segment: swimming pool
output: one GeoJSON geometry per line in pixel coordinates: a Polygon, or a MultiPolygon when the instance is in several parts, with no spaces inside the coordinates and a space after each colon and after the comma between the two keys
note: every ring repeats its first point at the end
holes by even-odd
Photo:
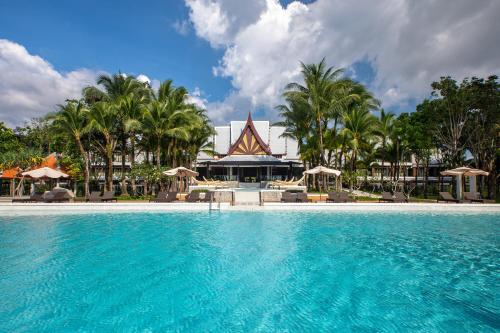
{"type": "Polygon", "coordinates": [[[31,332],[117,331],[122,332],[190,331],[200,332],[257,331],[265,332],[418,330],[423,332],[442,331],[492,331],[500,329],[499,240],[500,220],[498,214],[411,213],[253,212],[224,212],[93,214],[0,217],[0,332],[24,331],[31,332]]]}

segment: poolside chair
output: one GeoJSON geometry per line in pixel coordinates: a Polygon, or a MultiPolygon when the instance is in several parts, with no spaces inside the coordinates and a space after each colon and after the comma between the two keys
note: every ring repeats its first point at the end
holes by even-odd
{"type": "Polygon", "coordinates": [[[439,192],[439,197],[437,200],[437,202],[443,201],[445,202],[449,202],[460,203],[460,200],[456,199],[448,192],[439,192]]]}
{"type": "Polygon", "coordinates": [[[337,203],[342,202],[340,196],[338,192],[329,192],[327,197],[326,202],[330,202],[337,203]]]}
{"type": "Polygon", "coordinates": [[[45,204],[46,203],[61,202],[69,202],[70,200],[66,192],[61,192],[57,191],[59,192],[51,192],[54,194],[50,197],[48,197],[44,199],[45,204]]]}
{"type": "Polygon", "coordinates": [[[409,202],[407,197],[406,196],[403,192],[395,192],[393,202],[398,203],[407,203],[409,202]]]}
{"type": "Polygon", "coordinates": [[[185,201],[188,202],[196,202],[200,201],[200,192],[190,192],[192,193],[188,193],[185,197],[185,201]]]}
{"type": "Polygon", "coordinates": [[[394,199],[392,195],[390,194],[392,193],[387,192],[383,192],[382,193],[381,192],[382,198],[379,199],[379,202],[394,202],[394,199]]]}
{"type": "Polygon", "coordinates": [[[214,202],[214,192],[205,192],[205,195],[203,199],[200,199],[201,202],[214,202]]]}
{"type": "Polygon", "coordinates": [[[148,201],[150,202],[154,201],[155,202],[162,202],[166,199],[168,192],[166,191],[162,191],[158,192],[155,198],[152,198],[148,201]]]}
{"type": "Polygon", "coordinates": [[[346,203],[351,202],[355,202],[355,200],[351,198],[348,194],[349,193],[344,192],[340,192],[339,195],[340,202],[346,203]]]}
{"type": "Polygon", "coordinates": [[[297,202],[297,194],[289,192],[284,192],[282,193],[281,202],[285,202],[289,203],[293,202],[297,202]]]}
{"type": "Polygon", "coordinates": [[[12,199],[12,203],[19,203],[38,202],[43,202],[43,194],[39,194],[35,193],[33,194],[31,194],[29,198],[16,198],[12,199]]]}
{"type": "Polygon", "coordinates": [[[477,192],[464,192],[464,199],[465,201],[481,203],[493,203],[496,201],[492,200],[483,199],[479,196],[481,195],[477,192]]]}
{"type": "Polygon", "coordinates": [[[104,202],[108,202],[113,201],[117,202],[117,198],[114,196],[115,192],[113,191],[104,191],[103,195],[101,197],[101,201],[104,202]]]}
{"type": "Polygon", "coordinates": [[[309,202],[309,199],[307,193],[303,193],[303,192],[301,193],[297,193],[296,196],[296,202],[307,203],[309,202]]]}
{"type": "Polygon", "coordinates": [[[102,200],[102,198],[100,194],[100,191],[92,191],[90,194],[89,198],[86,199],[86,202],[101,202],[102,200]]]}

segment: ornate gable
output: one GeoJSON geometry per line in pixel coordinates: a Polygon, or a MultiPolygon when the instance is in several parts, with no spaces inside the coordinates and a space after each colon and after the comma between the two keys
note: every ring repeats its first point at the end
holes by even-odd
{"type": "Polygon", "coordinates": [[[236,142],[231,146],[229,150],[228,155],[270,155],[271,153],[270,149],[264,142],[260,137],[257,131],[254,126],[250,112],[245,126],[241,134],[236,142]]]}

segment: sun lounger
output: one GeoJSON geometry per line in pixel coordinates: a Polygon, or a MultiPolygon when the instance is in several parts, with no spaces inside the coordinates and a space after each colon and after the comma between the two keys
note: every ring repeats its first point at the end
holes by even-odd
{"type": "Polygon", "coordinates": [[[296,202],[307,203],[309,202],[309,199],[307,193],[297,193],[296,196],[296,202]]]}
{"type": "Polygon", "coordinates": [[[31,197],[28,198],[18,198],[12,199],[12,203],[20,203],[39,202],[43,202],[43,196],[44,195],[35,193],[29,196],[31,197]]]}
{"type": "Polygon", "coordinates": [[[288,192],[284,192],[282,193],[281,202],[285,202],[289,203],[293,202],[297,202],[297,194],[288,192]]]}
{"type": "Polygon", "coordinates": [[[379,199],[379,202],[394,202],[394,199],[392,195],[390,194],[392,193],[387,192],[383,192],[382,193],[381,192],[382,198],[379,199]]]}
{"type": "Polygon", "coordinates": [[[340,197],[339,192],[329,192],[326,201],[327,202],[339,203],[342,202],[340,197]]]}
{"type": "Polygon", "coordinates": [[[101,202],[102,200],[102,199],[101,195],[99,191],[92,191],[90,194],[89,198],[86,199],[86,202],[101,202]]]}
{"type": "Polygon", "coordinates": [[[339,195],[339,197],[341,201],[342,202],[346,203],[351,202],[355,202],[355,200],[351,198],[348,194],[349,193],[344,192],[340,192],[339,195]]]}
{"type": "Polygon", "coordinates": [[[52,191],[53,195],[44,199],[45,204],[46,203],[61,202],[69,202],[70,200],[67,193],[65,192],[53,192],[52,191]]]}
{"type": "Polygon", "coordinates": [[[214,192],[206,192],[204,198],[202,199],[200,199],[200,201],[205,202],[214,202],[214,192]]]}
{"type": "Polygon", "coordinates": [[[403,192],[395,192],[393,202],[400,203],[408,203],[408,199],[403,192]]]}
{"type": "Polygon", "coordinates": [[[437,200],[437,202],[443,201],[446,202],[451,202],[458,203],[461,201],[457,199],[456,199],[448,192],[439,192],[439,197],[437,200]]]}
{"type": "Polygon", "coordinates": [[[166,199],[168,192],[166,191],[162,191],[158,192],[155,198],[152,198],[148,201],[151,202],[161,202],[166,199]]]}
{"type": "Polygon", "coordinates": [[[190,192],[192,193],[188,193],[185,197],[185,201],[188,202],[196,202],[200,201],[200,192],[190,192]]]}
{"type": "Polygon", "coordinates": [[[481,203],[493,203],[496,201],[492,200],[489,200],[480,198],[480,194],[477,192],[464,192],[464,199],[465,201],[481,203]]]}
{"type": "Polygon", "coordinates": [[[104,191],[103,195],[101,197],[101,201],[106,202],[113,201],[117,202],[117,198],[114,196],[115,192],[113,191],[104,191]]]}

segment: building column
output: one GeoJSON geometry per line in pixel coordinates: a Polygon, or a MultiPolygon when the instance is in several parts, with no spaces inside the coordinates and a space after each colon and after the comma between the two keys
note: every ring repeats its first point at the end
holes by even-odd
{"type": "Polygon", "coordinates": [[[269,166],[267,166],[267,179],[268,181],[271,180],[271,167],[269,166]]]}

